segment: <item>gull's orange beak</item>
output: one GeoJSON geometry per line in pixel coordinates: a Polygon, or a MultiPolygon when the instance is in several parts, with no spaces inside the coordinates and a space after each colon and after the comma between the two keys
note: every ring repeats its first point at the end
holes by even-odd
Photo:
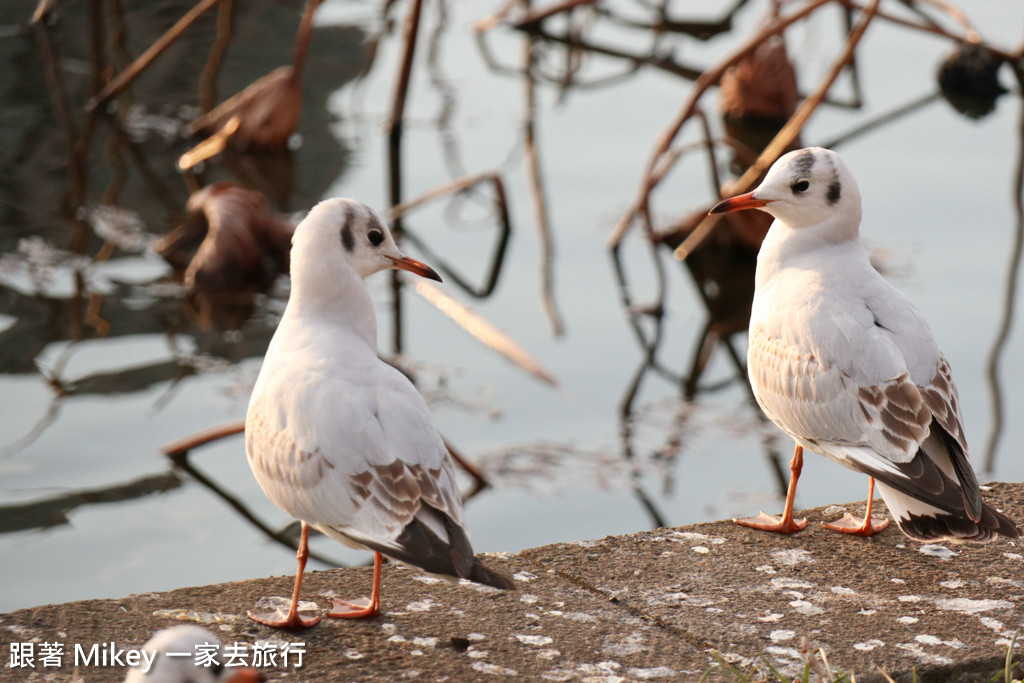
{"type": "Polygon", "coordinates": [[[421,262],[406,256],[399,258],[394,258],[390,257],[395,268],[405,270],[420,276],[440,282],[442,282],[442,278],[429,266],[421,262]]]}
{"type": "Polygon", "coordinates": [[[728,213],[741,210],[758,208],[766,206],[769,202],[768,200],[760,199],[753,197],[754,192],[753,191],[723,200],[712,208],[708,214],[719,214],[728,213]]]}

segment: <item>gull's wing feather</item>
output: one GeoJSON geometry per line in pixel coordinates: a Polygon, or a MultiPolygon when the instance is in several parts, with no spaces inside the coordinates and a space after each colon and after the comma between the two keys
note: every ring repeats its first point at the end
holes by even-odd
{"type": "MultiPolygon", "coordinates": [[[[329,366],[297,355],[289,358],[290,370],[286,378],[271,371],[262,375],[247,417],[247,450],[252,467],[267,496],[285,511],[318,527],[332,527],[360,542],[365,539],[384,544],[395,540],[425,504],[462,526],[462,507],[450,459],[421,396],[402,374],[374,358],[371,363],[329,366]]],[[[430,518],[435,534],[446,537],[444,523],[430,518]]]]}
{"type": "Polygon", "coordinates": [[[808,309],[806,300],[814,300],[816,281],[799,284],[809,299],[789,298],[772,317],[774,325],[752,324],[748,356],[750,379],[760,405],[774,422],[804,444],[853,468],[873,474],[883,481],[892,478],[894,488],[905,489],[915,479],[924,491],[941,491],[940,474],[959,483],[968,513],[980,511],[980,495],[967,456],[956,393],[947,363],[935,344],[927,324],[914,306],[879,276],[831,300],[828,310],[808,309]],[[934,429],[943,437],[928,441],[934,429]]]}
{"type": "Polygon", "coordinates": [[[503,589],[512,588],[511,581],[476,560],[463,523],[462,504],[451,459],[421,396],[403,374],[374,358],[365,378],[350,368],[345,374],[324,376],[323,368],[289,373],[289,382],[276,382],[272,371],[258,385],[247,416],[246,435],[250,464],[265,494],[287,513],[304,520],[341,543],[375,550],[392,558],[434,573],[464,578],[503,589]]]}

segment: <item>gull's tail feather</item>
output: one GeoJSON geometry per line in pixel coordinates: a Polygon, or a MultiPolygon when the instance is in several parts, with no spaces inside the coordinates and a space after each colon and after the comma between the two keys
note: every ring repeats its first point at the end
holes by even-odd
{"type": "Polygon", "coordinates": [[[982,504],[980,518],[972,521],[965,510],[955,511],[944,510],[928,504],[890,487],[881,482],[877,482],[880,493],[900,529],[910,538],[925,542],[946,540],[984,542],[991,541],[998,535],[1014,538],[1020,537],[1020,530],[1012,519],[986,503],[982,504]]]}
{"type": "Polygon", "coordinates": [[[424,504],[420,514],[426,513],[436,521],[438,516],[449,539],[444,539],[433,530],[434,524],[426,523],[417,516],[410,521],[395,540],[389,543],[380,543],[364,537],[358,537],[341,528],[334,528],[335,531],[394,560],[419,568],[431,574],[468,579],[475,582],[506,590],[515,588],[515,583],[511,579],[487,567],[476,558],[463,527],[444,513],[424,504]]]}
{"type": "Polygon", "coordinates": [[[515,588],[514,582],[507,577],[489,568],[477,559],[469,576],[464,578],[486,585],[505,590],[510,590],[515,588]]]}

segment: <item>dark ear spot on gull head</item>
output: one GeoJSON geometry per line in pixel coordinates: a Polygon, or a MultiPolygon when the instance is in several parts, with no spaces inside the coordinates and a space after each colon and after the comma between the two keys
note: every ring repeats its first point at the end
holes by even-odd
{"type": "Polygon", "coordinates": [[[839,178],[839,174],[834,157],[834,152],[832,156],[826,156],[825,158],[831,171],[831,179],[827,189],[826,200],[830,206],[834,206],[841,199],[841,184],[839,178]]]}
{"type": "Polygon", "coordinates": [[[835,205],[839,200],[841,196],[841,186],[837,178],[828,187],[826,198],[830,205],[835,205]]]}
{"type": "Polygon", "coordinates": [[[352,225],[354,218],[354,213],[349,206],[346,206],[345,219],[340,233],[343,246],[346,251],[350,253],[355,249],[355,241],[352,229],[352,225]]]}

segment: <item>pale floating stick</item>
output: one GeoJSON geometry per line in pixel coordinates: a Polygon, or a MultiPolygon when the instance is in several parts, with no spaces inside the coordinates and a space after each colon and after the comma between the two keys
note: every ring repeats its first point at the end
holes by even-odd
{"type": "MultiPolygon", "coordinates": [[[[833,63],[818,88],[801,103],[791,118],[762,152],[758,158],[730,188],[730,192],[737,194],[747,191],[766,169],[771,166],[798,135],[809,118],[823,99],[840,73],[847,65],[852,57],[856,47],[874,15],[880,0],[873,0],[852,30],[843,50],[833,63]]],[[[702,242],[718,222],[720,215],[709,215],[693,230],[674,252],[675,259],[684,260],[702,242]]]]}
{"type": "Polygon", "coordinates": [[[37,6],[29,23],[33,25],[43,21],[50,13],[56,5],[57,0],[39,0],[37,6]]]}
{"type": "Polygon", "coordinates": [[[656,168],[663,155],[668,151],[683,125],[695,114],[699,100],[707,89],[719,82],[725,71],[770,37],[780,33],[787,27],[833,0],[814,0],[790,15],[773,20],[754,36],[715,66],[703,72],[697,79],[692,87],[690,97],[670,123],[658,136],[654,150],[649,159],[636,196],[623,216],[613,230],[608,242],[610,249],[616,249],[638,214],[645,210],[650,193],[657,184],[651,177],[652,170],[656,168]]]}
{"type": "Polygon", "coordinates": [[[196,19],[221,0],[201,0],[155,42],[138,58],[116,77],[112,80],[86,103],[86,111],[91,111],[101,104],[110,97],[117,94],[126,86],[189,27],[196,19]]]}
{"type": "Polygon", "coordinates": [[[487,346],[537,378],[553,386],[557,386],[557,381],[521,347],[504,333],[460,302],[449,296],[433,285],[424,281],[416,281],[414,285],[416,293],[431,303],[460,326],[487,346]]]}
{"type": "Polygon", "coordinates": [[[186,152],[179,158],[178,165],[181,170],[189,170],[197,164],[210,158],[220,153],[226,148],[228,140],[240,128],[241,118],[237,115],[233,115],[224,125],[221,129],[186,152]]]}
{"type": "Polygon", "coordinates": [[[536,10],[531,10],[529,0],[509,0],[501,9],[493,15],[477,22],[473,29],[476,34],[480,34],[492,29],[504,21],[516,5],[524,5],[526,12],[522,18],[513,24],[514,28],[522,30],[530,30],[550,16],[568,11],[580,5],[593,5],[595,0],[564,0],[552,6],[536,10]]]}

